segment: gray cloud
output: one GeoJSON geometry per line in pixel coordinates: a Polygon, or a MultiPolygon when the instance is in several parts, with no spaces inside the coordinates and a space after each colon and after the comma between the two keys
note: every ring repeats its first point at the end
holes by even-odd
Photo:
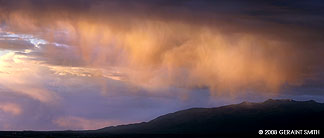
{"type": "Polygon", "coordinates": [[[23,40],[0,40],[0,49],[7,50],[11,50],[20,51],[28,49],[32,49],[35,47],[32,44],[23,40]]]}

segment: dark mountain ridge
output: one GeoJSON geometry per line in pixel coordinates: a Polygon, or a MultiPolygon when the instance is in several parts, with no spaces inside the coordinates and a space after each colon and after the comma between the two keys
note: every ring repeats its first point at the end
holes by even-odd
{"type": "Polygon", "coordinates": [[[168,135],[179,137],[180,135],[201,137],[206,136],[236,136],[243,137],[241,136],[259,135],[257,130],[279,130],[283,129],[288,130],[324,130],[324,103],[318,103],[312,100],[308,101],[296,101],[288,99],[278,100],[269,99],[262,103],[244,102],[237,104],[230,105],[213,108],[193,108],[163,115],[148,122],[108,127],[96,130],[78,131],[27,131],[13,132],[15,131],[0,132],[0,137],[46,137],[111,137],[109,136],[118,137],[152,137],[152,135],[156,136],[164,137],[168,135]]]}
{"type": "Polygon", "coordinates": [[[109,127],[98,130],[99,131],[110,133],[119,133],[123,134],[127,133],[146,134],[222,134],[245,133],[255,133],[261,129],[316,129],[323,128],[324,118],[324,104],[316,102],[312,100],[308,101],[296,101],[288,99],[278,100],[270,99],[262,103],[258,103],[244,102],[237,104],[213,108],[193,108],[172,113],[164,115],[150,121],[136,124],[118,126],[114,127],[109,127]]]}

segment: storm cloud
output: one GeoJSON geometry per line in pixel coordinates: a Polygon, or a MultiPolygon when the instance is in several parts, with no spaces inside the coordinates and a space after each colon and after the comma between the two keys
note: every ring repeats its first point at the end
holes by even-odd
{"type": "MultiPolygon", "coordinates": [[[[54,124],[61,128],[91,129],[120,123],[137,121],[150,118],[158,113],[159,108],[166,112],[197,105],[204,106],[210,106],[227,102],[215,102],[211,99],[223,100],[228,99],[234,103],[237,99],[259,99],[257,97],[296,97],[304,95],[322,95],[323,90],[322,86],[324,67],[324,3],[316,0],[306,1],[256,1],[252,0],[242,1],[236,0],[222,1],[202,0],[198,1],[190,0],[125,0],[121,1],[85,0],[71,0],[67,1],[59,0],[27,0],[23,1],[13,0],[0,0],[0,49],[6,50],[0,54],[0,86],[6,91],[11,91],[19,96],[26,96],[43,106],[55,106],[70,105],[76,112],[60,111],[51,117],[48,129],[56,128],[49,126],[54,124]],[[154,115],[139,115],[131,119],[112,117],[121,115],[112,113],[112,108],[102,114],[110,114],[111,118],[97,117],[90,113],[84,113],[75,103],[81,104],[85,97],[91,97],[103,103],[89,103],[90,107],[97,106],[103,107],[114,106],[126,109],[120,114],[130,114],[132,107],[146,111],[156,111],[154,115]],[[104,98],[97,95],[103,95],[114,101],[106,103],[104,98]],[[91,121],[98,122],[95,126],[88,126],[91,121]],[[319,89],[313,90],[308,89],[315,85],[319,89]],[[170,100],[170,105],[160,106],[170,100]],[[154,107],[144,107],[153,102],[154,107]],[[141,107],[133,107],[138,103],[141,107]],[[78,92],[87,90],[89,93],[78,92]],[[176,108],[170,108],[178,104],[176,108]],[[71,124],[81,124],[76,126],[71,124]]],[[[9,102],[0,104],[0,110],[9,114],[24,114],[24,110],[9,102]],[[8,111],[8,106],[15,107],[8,111]]]]}

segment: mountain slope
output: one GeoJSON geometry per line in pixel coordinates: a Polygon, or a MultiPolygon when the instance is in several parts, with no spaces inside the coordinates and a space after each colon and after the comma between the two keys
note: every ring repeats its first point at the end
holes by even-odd
{"type": "Polygon", "coordinates": [[[164,115],[148,122],[112,127],[108,127],[97,131],[116,134],[196,134],[226,134],[257,133],[258,130],[263,129],[318,129],[323,128],[324,104],[313,101],[303,101],[305,102],[289,100],[274,100],[270,99],[262,103],[254,103],[244,102],[240,104],[226,106],[214,108],[194,108],[164,115]]]}

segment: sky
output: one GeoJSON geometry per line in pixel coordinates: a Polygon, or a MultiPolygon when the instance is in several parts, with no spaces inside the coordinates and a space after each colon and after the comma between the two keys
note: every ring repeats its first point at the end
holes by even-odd
{"type": "Polygon", "coordinates": [[[276,0],[272,1],[260,0],[230,0],[224,1],[202,0],[96,0],[0,0],[0,130],[73,130],[96,129],[108,126],[148,121],[164,114],[194,107],[214,107],[246,101],[261,102],[269,98],[278,99],[311,100],[324,103],[324,3],[320,0],[297,1],[293,0],[276,0]]]}

